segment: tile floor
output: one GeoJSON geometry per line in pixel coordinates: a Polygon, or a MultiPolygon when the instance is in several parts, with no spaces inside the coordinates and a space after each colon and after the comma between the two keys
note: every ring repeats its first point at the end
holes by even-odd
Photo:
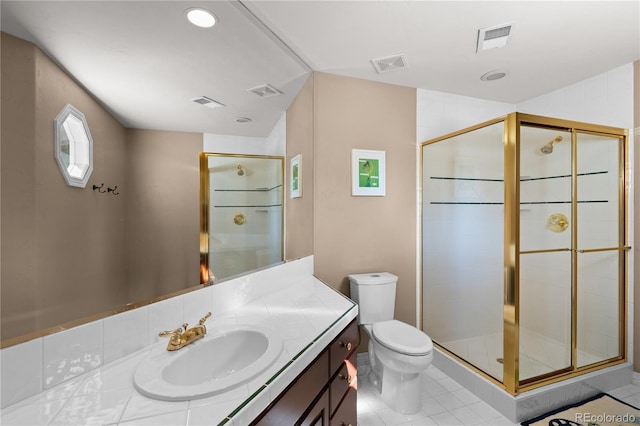
{"type": "MultiPolygon", "coordinates": [[[[358,426],[380,426],[413,425],[418,426],[441,425],[453,426],[462,425],[483,425],[490,426],[515,425],[486,403],[435,367],[431,366],[426,372],[421,374],[422,384],[422,410],[415,415],[402,415],[388,408],[367,378],[368,365],[359,365],[358,372],[358,426]]],[[[613,396],[635,406],[640,408],[640,386],[631,384],[608,393],[613,396]]]]}

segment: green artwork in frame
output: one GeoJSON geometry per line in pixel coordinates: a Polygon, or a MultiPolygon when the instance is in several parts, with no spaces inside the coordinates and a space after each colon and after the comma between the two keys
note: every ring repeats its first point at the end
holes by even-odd
{"type": "Polygon", "coordinates": [[[352,149],[352,196],[385,196],[385,151],[380,151],[352,149]]]}
{"type": "Polygon", "coordinates": [[[290,164],[290,198],[298,198],[302,197],[302,164],[301,160],[302,156],[299,154],[292,158],[290,164]]]}

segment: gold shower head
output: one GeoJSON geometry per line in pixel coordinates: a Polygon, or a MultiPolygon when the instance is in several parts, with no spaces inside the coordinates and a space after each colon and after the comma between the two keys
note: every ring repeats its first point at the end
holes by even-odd
{"type": "Polygon", "coordinates": [[[562,136],[558,135],[560,136],[557,136],[552,140],[541,148],[540,151],[544,154],[549,154],[553,152],[553,144],[559,142],[563,140],[562,136]]]}

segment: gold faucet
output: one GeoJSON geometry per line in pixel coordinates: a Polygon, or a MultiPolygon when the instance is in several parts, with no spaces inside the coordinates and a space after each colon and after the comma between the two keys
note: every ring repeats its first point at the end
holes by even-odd
{"type": "Polygon", "coordinates": [[[204,317],[200,319],[199,324],[189,329],[187,323],[184,323],[181,328],[171,331],[164,331],[159,333],[160,337],[171,336],[167,346],[167,351],[175,351],[196,341],[204,337],[207,331],[206,327],[204,324],[207,319],[211,316],[211,312],[208,312],[204,317]]]}

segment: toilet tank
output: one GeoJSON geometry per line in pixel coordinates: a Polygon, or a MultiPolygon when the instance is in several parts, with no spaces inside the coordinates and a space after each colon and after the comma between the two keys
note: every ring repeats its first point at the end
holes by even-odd
{"type": "Polygon", "coordinates": [[[390,320],[394,319],[395,300],[396,290],[397,276],[386,272],[375,273],[355,274],[349,275],[351,297],[359,306],[358,324],[372,324],[376,322],[390,320]]]}

